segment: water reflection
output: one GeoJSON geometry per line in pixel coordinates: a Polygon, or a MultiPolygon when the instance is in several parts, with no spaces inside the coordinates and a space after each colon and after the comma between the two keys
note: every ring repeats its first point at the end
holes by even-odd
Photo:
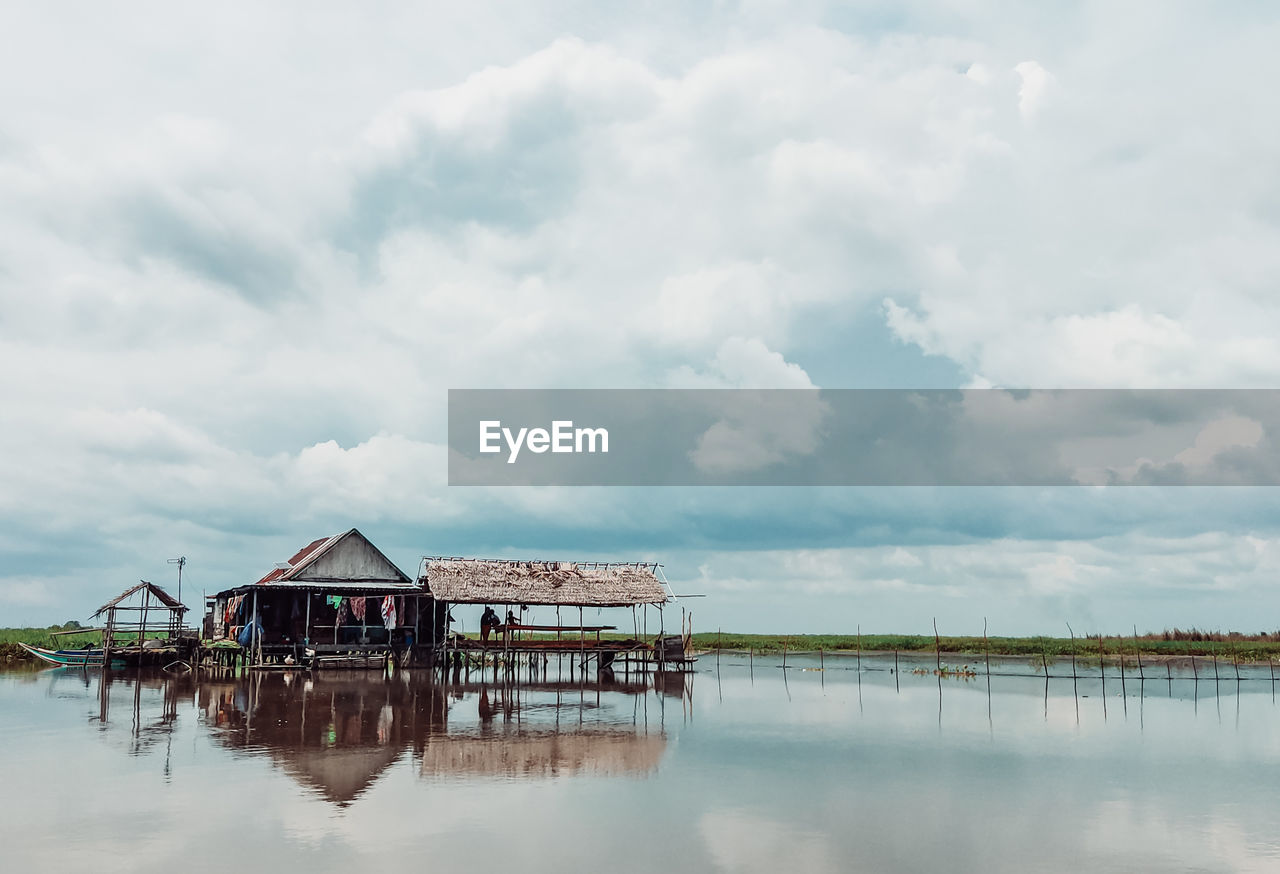
{"type": "Polygon", "coordinates": [[[1268,669],[1229,667],[1215,683],[1211,664],[1124,677],[1107,668],[1105,695],[1098,667],[1055,665],[1051,675],[992,662],[992,678],[917,674],[912,659],[788,656],[788,668],[744,654],[690,676],[462,673],[458,678],[409,673],[387,678],[374,673],[258,674],[234,680],[117,673],[102,686],[96,673],[55,671],[0,680],[0,768],[23,792],[0,798],[0,821],[8,868],[83,867],[102,857],[127,858],[136,870],[221,870],[225,853],[192,860],[191,846],[233,847],[256,868],[337,872],[424,859],[443,867],[475,863],[477,846],[491,866],[550,872],[607,864],[621,873],[676,866],[729,871],[988,871],[1277,870],[1280,854],[1272,820],[1280,795],[1271,776],[1280,766],[1280,737],[1268,669]],[[621,823],[662,841],[636,840],[618,852],[621,823]]]}
{"type": "Polygon", "coordinates": [[[493,683],[469,679],[443,684],[432,673],[409,673],[390,679],[371,677],[368,672],[322,672],[313,676],[260,673],[233,680],[197,684],[199,716],[218,743],[234,750],[267,754],[281,770],[331,803],[350,805],[399,759],[408,754],[420,776],[430,779],[487,776],[522,778],[596,774],[612,776],[651,774],[659,767],[666,741],[660,723],[651,730],[634,705],[652,688],[646,678],[618,680],[607,672],[596,678],[493,683]]]}

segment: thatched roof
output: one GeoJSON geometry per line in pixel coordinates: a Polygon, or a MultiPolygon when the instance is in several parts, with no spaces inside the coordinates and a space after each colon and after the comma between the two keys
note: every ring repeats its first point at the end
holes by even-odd
{"type": "Polygon", "coordinates": [[[594,774],[605,776],[644,775],[656,771],[665,752],[666,740],[662,735],[643,735],[621,730],[571,732],[510,733],[493,736],[437,735],[430,737],[423,751],[421,773],[425,776],[447,776],[546,777],[594,774]]]}
{"type": "Polygon", "coordinates": [[[92,614],[92,618],[96,618],[110,609],[117,606],[135,594],[145,589],[160,602],[156,609],[161,606],[174,610],[186,611],[188,609],[158,586],[146,581],[141,581],[136,585],[131,587],[99,608],[92,614]]]}
{"type": "Polygon", "coordinates": [[[613,607],[663,603],[669,598],[663,584],[657,577],[658,565],[650,563],[621,564],[523,561],[429,557],[423,561],[420,583],[425,584],[435,599],[454,603],[613,607]]]}

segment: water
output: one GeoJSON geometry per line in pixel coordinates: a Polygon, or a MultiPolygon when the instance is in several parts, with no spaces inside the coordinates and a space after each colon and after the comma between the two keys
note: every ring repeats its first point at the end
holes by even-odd
{"type": "Polygon", "coordinates": [[[64,669],[0,673],[0,845],[6,871],[262,871],[442,870],[446,866],[529,872],[639,871],[1280,871],[1280,713],[1271,681],[1254,670],[1243,683],[1184,675],[1121,687],[1117,677],[1072,680],[1025,676],[962,679],[891,671],[893,660],[816,660],[791,657],[785,674],[775,658],[704,658],[696,675],[578,680],[571,674],[519,678],[514,687],[475,673],[449,685],[408,671],[390,679],[361,672],[207,681],[117,672],[103,694],[98,673],[64,669]]]}

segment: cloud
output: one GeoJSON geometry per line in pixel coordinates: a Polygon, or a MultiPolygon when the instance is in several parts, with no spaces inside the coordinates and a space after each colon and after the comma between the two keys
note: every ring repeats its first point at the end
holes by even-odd
{"type": "MultiPolygon", "coordinates": [[[[1280,273],[1274,230],[1279,132],[1265,106],[1274,21],[1183,10],[1158,31],[1121,8],[903,13],[844,26],[823,7],[717,6],[660,14],[622,8],[584,20],[556,3],[449,10],[393,4],[379,17],[336,11],[297,31],[297,10],[236,7],[217,17],[162,10],[69,28],[60,16],[33,11],[0,63],[6,112],[0,132],[0,517],[6,531],[0,582],[91,608],[102,601],[95,579],[151,577],[150,563],[186,551],[209,585],[241,578],[313,536],[359,522],[410,563],[417,551],[517,550],[547,545],[575,553],[710,551],[1007,537],[1087,538],[1109,531],[1270,536],[1275,524],[1262,497],[1186,497],[807,493],[449,490],[442,485],[447,387],[789,386],[891,383],[914,365],[944,359],[961,382],[1048,386],[1270,386],[1280,368],[1280,322],[1268,296],[1280,273]],[[896,337],[895,356],[867,354],[848,376],[859,318],[896,337]]],[[[816,420],[801,418],[752,462],[803,451],[816,420]]],[[[927,586],[906,569],[875,569],[873,578],[927,586]]],[[[1205,446],[1219,464],[1241,464],[1236,446],[1205,446]]]]}
{"type": "Polygon", "coordinates": [[[1014,70],[1021,80],[1018,96],[1018,109],[1023,118],[1029,120],[1039,113],[1055,80],[1051,74],[1035,61],[1025,61],[1015,65],[1014,70]]]}

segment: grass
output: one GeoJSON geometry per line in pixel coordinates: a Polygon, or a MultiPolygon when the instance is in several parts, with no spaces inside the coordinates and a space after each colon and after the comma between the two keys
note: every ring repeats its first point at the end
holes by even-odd
{"type": "MultiPolygon", "coordinates": [[[[1216,656],[1220,661],[1267,662],[1269,658],[1280,659],[1280,634],[1201,633],[1197,640],[1182,632],[1181,639],[1171,632],[1133,637],[1105,636],[1102,641],[1102,651],[1108,656],[1132,658],[1136,654],[1159,657],[1216,656]]],[[[784,647],[791,652],[853,652],[860,646],[857,635],[756,635],[710,632],[693,634],[693,645],[697,650],[753,651],[759,653],[780,653],[784,647]]],[[[987,644],[992,655],[1047,657],[1050,661],[1075,654],[1079,658],[1097,657],[1099,652],[1098,636],[1067,638],[1041,637],[990,637],[987,644]]],[[[936,646],[933,635],[902,635],[864,634],[859,641],[862,652],[932,652],[936,646]]],[[[982,636],[941,636],[939,645],[944,653],[982,655],[985,649],[982,636]]]]}
{"type": "MultiPolygon", "coordinates": [[[[1266,662],[1273,658],[1280,660],[1280,632],[1247,635],[1239,633],[1173,629],[1159,633],[1125,637],[1104,636],[1101,649],[1107,656],[1132,658],[1137,655],[1160,657],[1216,656],[1221,662],[1266,662]]],[[[859,646],[858,635],[771,635],[706,632],[693,634],[693,646],[699,651],[751,651],[760,653],[803,652],[855,652],[859,646]]],[[[1097,658],[1100,649],[1097,635],[1071,638],[1047,637],[990,637],[987,642],[991,655],[1045,657],[1050,661],[1075,654],[1077,658],[1097,658]]],[[[100,632],[52,637],[51,632],[75,628],[75,622],[47,628],[0,628],[0,661],[30,658],[16,643],[49,648],[79,648],[86,643],[101,644],[100,632]]],[[[936,643],[932,635],[864,634],[859,638],[862,652],[933,652],[936,643]]],[[[944,636],[939,639],[943,653],[981,656],[985,650],[982,636],[944,636]]],[[[627,636],[606,633],[606,638],[627,636]]]]}
{"type": "MultiPolygon", "coordinates": [[[[101,632],[91,631],[83,634],[54,636],[53,632],[79,628],[79,623],[69,622],[62,625],[50,626],[46,628],[0,628],[0,663],[15,660],[27,660],[33,658],[17,645],[23,643],[33,646],[54,649],[79,649],[87,643],[97,646],[101,644],[102,637],[101,632]]],[[[137,635],[123,634],[117,638],[123,640],[131,640],[137,635]]]]}

